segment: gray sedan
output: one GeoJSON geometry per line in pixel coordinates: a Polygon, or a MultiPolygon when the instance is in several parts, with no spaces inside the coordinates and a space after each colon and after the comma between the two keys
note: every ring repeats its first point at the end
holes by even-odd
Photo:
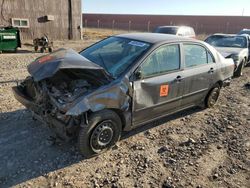
{"type": "Polygon", "coordinates": [[[207,107],[213,107],[218,99],[221,87],[229,85],[233,73],[234,64],[232,59],[225,59],[211,46],[201,41],[164,34],[140,33],[136,34],[125,34],[107,38],[78,53],[72,50],[62,49],[36,60],[27,67],[30,75],[24,82],[13,88],[16,99],[33,112],[34,117],[44,122],[54,129],[60,137],[67,139],[78,137],[79,150],[84,156],[89,157],[96,155],[112,147],[120,138],[122,131],[128,131],[136,127],[184,109],[203,104],[207,107]]]}

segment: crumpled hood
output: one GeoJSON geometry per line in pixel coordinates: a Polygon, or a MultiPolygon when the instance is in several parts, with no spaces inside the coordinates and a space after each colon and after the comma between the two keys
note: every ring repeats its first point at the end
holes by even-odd
{"type": "Polygon", "coordinates": [[[226,58],[233,54],[240,54],[240,52],[244,49],[238,48],[223,47],[215,47],[218,52],[220,52],[221,55],[226,58]]]}
{"type": "Polygon", "coordinates": [[[59,71],[65,69],[67,69],[79,71],[80,70],[83,74],[81,75],[88,75],[96,79],[100,82],[101,81],[109,81],[111,78],[109,74],[100,66],[94,63],[93,63],[72,49],[60,49],[56,51],[55,52],[45,56],[38,58],[34,61],[28,66],[28,71],[35,81],[39,81],[53,76],[59,71]]]}

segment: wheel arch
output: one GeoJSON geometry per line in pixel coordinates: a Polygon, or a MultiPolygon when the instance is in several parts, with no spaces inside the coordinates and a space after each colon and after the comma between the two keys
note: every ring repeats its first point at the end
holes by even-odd
{"type": "Polygon", "coordinates": [[[220,80],[216,82],[210,90],[212,89],[217,85],[219,85],[221,89],[223,85],[223,81],[221,80],[220,80]]]}
{"type": "Polygon", "coordinates": [[[92,111],[90,110],[87,112],[83,114],[87,114],[87,118],[85,115],[86,120],[84,121],[88,122],[88,120],[91,115],[91,114],[98,113],[104,110],[108,110],[112,111],[118,115],[121,121],[122,125],[122,129],[124,129],[126,126],[127,125],[127,121],[125,116],[124,111],[120,110],[122,109],[110,108],[104,108],[104,109],[97,111],[92,111]]]}

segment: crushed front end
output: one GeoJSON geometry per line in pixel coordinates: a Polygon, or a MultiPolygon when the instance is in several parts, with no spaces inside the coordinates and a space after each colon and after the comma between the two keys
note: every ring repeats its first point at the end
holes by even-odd
{"type": "Polygon", "coordinates": [[[30,110],[32,111],[34,118],[39,120],[45,123],[50,127],[54,129],[58,136],[62,138],[67,140],[74,136],[74,135],[84,117],[82,116],[72,116],[66,115],[67,110],[68,110],[73,102],[78,98],[89,92],[93,89],[89,83],[86,80],[78,79],[67,82],[63,80],[57,80],[57,77],[53,77],[53,79],[47,79],[37,82],[34,81],[32,77],[27,77],[22,83],[15,87],[13,87],[14,94],[17,100],[20,102],[30,110]]]}
{"type": "Polygon", "coordinates": [[[103,69],[90,62],[73,50],[68,50],[62,49],[50,55],[42,57],[34,61],[27,67],[30,74],[24,81],[13,88],[13,92],[16,99],[30,110],[32,111],[34,118],[40,120],[48,125],[55,130],[56,134],[60,137],[67,140],[73,137],[79,127],[80,124],[85,121],[84,113],[86,113],[88,109],[78,109],[79,113],[72,115],[67,114],[68,111],[80,102],[85,100],[84,98],[86,95],[91,93],[101,86],[106,84],[109,82],[108,77],[103,70],[103,69]]]}

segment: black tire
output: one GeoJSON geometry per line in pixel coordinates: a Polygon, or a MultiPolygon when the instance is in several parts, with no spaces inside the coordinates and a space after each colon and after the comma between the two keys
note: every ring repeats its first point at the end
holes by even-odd
{"type": "Polygon", "coordinates": [[[40,49],[41,54],[42,53],[44,53],[46,49],[43,47],[40,49]]]}
{"type": "Polygon", "coordinates": [[[250,56],[247,61],[246,59],[245,67],[249,67],[250,65],[250,56]]]}
{"type": "Polygon", "coordinates": [[[242,71],[244,67],[245,64],[244,59],[240,64],[238,68],[237,67],[237,71],[234,73],[234,77],[238,77],[242,76],[242,71]]]}
{"type": "Polygon", "coordinates": [[[36,53],[38,50],[38,46],[35,46],[34,49],[36,53]]]}
{"type": "Polygon", "coordinates": [[[48,49],[49,53],[52,53],[53,51],[52,47],[49,47],[48,49]]]}
{"type": "Polygon", "coordinates": [[[218,99],[220,94],[220,90],[221,88],[219,84],[216,84],[209,92],[205,100],[205,106],[208,108],[212,108],[216,103],[218,99]]]}
{"type": "Polygon", "coordinates": [[[109,110],[104,110],[97,112],[90,115],[88,123],[86,126],[81,128],[79,132],[78,139],[78,148],[80,152],[84,157],[89,158],[100,154],[104,152],[113,147],[116,143],[120,139],[122,130],[122,125],[120,117],[113,111],[109,110]]]}

